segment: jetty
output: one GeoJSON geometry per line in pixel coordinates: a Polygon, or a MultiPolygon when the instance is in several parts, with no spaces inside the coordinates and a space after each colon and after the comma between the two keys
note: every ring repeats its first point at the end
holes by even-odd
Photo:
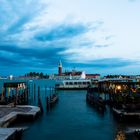
{"type": "Polygon", "coordinates": [[[0,140],[13,140],[20,139],[22,135],[22,132],[26,129],[24,128],[8,128],[8,127],[17,122],[21,122],[32,121],[40,114],[40,109],[39,107],[27,105],[28,103],[28,95],[29,97],[28,91],[28,87],[27,82],[7,82],[3,84],[2,92],[0,96],[0,140]]]}
{"type": "Polygon", "coordinates": [[[1,105],[0,108],[0,127],[7,127],[12,123],[18,119],[18,121],[25,119],[28,120],[34,120],[36,117],[40,112],[40,108],[38,107],[26,105],[21,105],[23,106],[17,105],[16,107],[6,106],[1,105]]]}
{"type": "Polygon", "coordinates": [[[118,118],[120,119],[118,120],[128,121],[126,120],[133,121],[140,121],[140,110],[138,111],[133,110],[135,111],[126,111],[125,109],[121,109],[113,108],[114,115],[118,118]]]}
{"type": "Polygon", "coordinates": [[[22,133],[24,129],[25,128],[6,128],[8,127],[16,121],[20,122],[20,121],[22,122],[24,120],[29,121],[33,120],[32,121],[38,116],[40,112],[40,108],[38,107],[26,105],[18,105],[15,107],[7,105],[0,105],[0,140],[12,140],[19,139],[20,136],[21,138],[22,133]]]}
{"type": "Polygon", "coordinates": [[[24,128],[0,128],[0,140],[17,140],[21,139],[22,133],[24,130],[24,128]]]}

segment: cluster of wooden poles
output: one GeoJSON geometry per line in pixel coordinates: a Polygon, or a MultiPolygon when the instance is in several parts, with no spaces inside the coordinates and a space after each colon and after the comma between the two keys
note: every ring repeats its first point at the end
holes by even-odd
{"type": "MultiPolygon", "coordinates": [[[[49,112],[51,110],[58,100],[58,97],[54,88],[50,87],[49,91],[50,89],[50,95],[47,95],[47,88],[45,85],[45,104],[46,108],[45,106],[47,112],[49,112]]],[[[37,97],[37,103],[40,108],[42,114],[44,111],[44,109],[40,93],[40,86],[36,87],[36,86],[35,82],[32,86],[32,91],[34,100],[35,102],[37,97]],[[37,88],[37,92],[36,94],[36,90],[37,88]]],[[[30,92],[30,87],[29,90],[30,92]]]]}
{"type": "Polygon", "coordinates": [[[12,87],[13,86],[9,87],[3,87],[2,92],[2,94],[0,96],[0,104],[4,105],[13,104],[14,106],[19,105],[28,104],[28,91],[27,87],[21,88],[15,86],[15,85],[12,87]]]}
{"type": "Polygon", "coordinates": [[[47,95],[47,88],[45,85],[45,98],[43,95],[43,91],[40,95],[40,86],[37,87],[35,83],[28,83],[20,82],[14,83],[10,82],[12,83],[4,83],[3,89],[2,90],[2,94],[0,96],[0,104],[3,105],[12,105],[14,106],[19,105],[23,105],[32,104],[37,105],[39,106],[42,113],[44,112],[43,104],[42,99],[42,98],[45,99],[45,103],[46,109],[47,112],[52,109],[52,108],[58,100],[58,96],[57,96],[55,88],[51,87],[50,86],[50,90],[49,88],[50,93],[51,94],[47,95]],[[30,100],[32,97],[33,101],[31,104],[30,100]]]}

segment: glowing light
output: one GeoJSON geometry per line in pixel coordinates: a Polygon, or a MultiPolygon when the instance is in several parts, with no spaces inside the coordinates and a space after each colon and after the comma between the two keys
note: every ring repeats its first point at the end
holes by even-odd
{"type": "Polygon", "coordinates": [[[117,86],[117,90],[121,90],[121,86],[119,86],[121,85],[117,86]]]}

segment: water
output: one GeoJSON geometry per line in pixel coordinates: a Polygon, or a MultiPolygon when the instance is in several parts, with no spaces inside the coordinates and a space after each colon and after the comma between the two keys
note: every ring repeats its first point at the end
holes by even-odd
{"type": "MultiPolygon", "coordinates": [[[[26,123],[22,124],[22,126],[27,126],[28,128],[23,134],[22,140],[32,140],[30,139],[37,140],[57,140],[55,139],[64,140],[105,140],[103,139],[110,140],[114,140],[117,132],[119,130],[123,130],[127,128],[129,124],[122,124],[117,122],[113,117],[112,112],[109,107],[107,109],[105,113],[100,112],[96,109],[92,108],[86,104],[86,91],[60,91],[58,92],[59,98],[59,100],[55,107],[48,113],[44,112],[43,116],[42,116],[34,122],[32,123],[26,123]]],[[[33,90],[33,85],[36,84],[36,90],[38,86],[40,86],[41,92],[41,99],[43,104],[44,110],[46,110],[45,105],[45,97],[51,94],[50,90],[50,87],[54,86],[55,81],[43,80],[37,80],[30,83],[29,82],[30,88],[30,104],[38,105],[37,104],[37,97],[34,101],[33,90]],[[45,86],[49,87],[48,88],[47,92],[45,92],[45,86]]],[[[127,139],[131,140],[136,140],[131,137],[127,139]]],[[[136,126],[136,124],[134,125],[130,125],[131,127],[136,126]]],[[[17,125],[21,126],[21,124],[17,125]]]]}
{"type": "Polygon", "coordinates": [[[92,139],[99,140],[103,140],[104,138],[108,140],[113,140],[115,135],[117,126],[115,122],[112,117],[111,113],[109,110],[104,114],[102,114],[87,105],[86,102],[85,98],[86,96],[86,92],[84,91],[63,91],[59,92],[59,101],[52,111],[47,114],[45,112],[44,115],[34,123],[30,125],[28,130],[24,132],[23,139],[21,140],[32,140],[30,139],[39,140],[37,139],[46,140],[44,139],[53,140],[57,140],[55,139],[64,140],[94,140],[92,139]]]}

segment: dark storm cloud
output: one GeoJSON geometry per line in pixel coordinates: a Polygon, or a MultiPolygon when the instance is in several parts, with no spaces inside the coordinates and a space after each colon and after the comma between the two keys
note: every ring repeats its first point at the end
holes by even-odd
{"type": "Polygon", "coordinates": [[[14,65],[19,63],[15,60],[10,58],[8,58],[4,56],[0,56],[1,64],[2,65],[6,65],[7,66],[13,64],[14,65]]]}
{"type": "MultiPolygon", "coordinates": [[[[73,41],[72,37],[78,37],[83,34],[89,31],[89,30],[88,26],[79,23],[77,24],[60,24],[58,27],[57,25],[52,27],[53,28],[48,29],[38,32],[33,36],[33,40],[32,40],[28,42],[21,42],[11,41],[13,40],[6,41],[0,40],[0,56],[2,61],[6,62],[1,65],[7,66],[9,66],[7,65],[19,67],[19,66],[32,67],[38,67],[42,68],[50,66],[51,67],[56,67],[57,64],[59,60],[60,59],[68,64],[70,64],[66,61],[72,56],[67,54],[63,53],[65,51],[71,46],[71,42],[73,41]],[[6,59],[2,52],[4,52],[6,56],[6,59]],[[46,41],[48,41],[51,43],[46,43],[46,41]],[[64,41],[59,41],[62,40],[64,41]]],[[[9,32],[13,32],[18,31],[18,29],[22,29],[20,27],[24,25],[24,23],[29,19],[27,19],[23,17],[15,23],[8,29],[9,32]],[[17,26],[17,30],[15,30],[16,26],[17,26]]],[[[81,46],[84,45],[84,46],[91,45],[93,44],[87,40],[81,42],[81,46]]],[[[97,28],[98,24],[97,22],[97,24],[93,29],[97,28]]]]}
{"type": "Polygon", "coordinates": [[[40,41],[52,41],[61,39],[65,39],[77,36],[82,34],[88,31],[88,30],[87,26],[85,26],[81,24],[62,24],[58,26],[56,26],[53,28],[46,32],[43,31],[43,32],[37,35],[36,34],[36,39],[38,39],[40,41]]]}
{"type": "MultiPolygon", "coordinates": [[[[8,46],[2,45],[0,45],[0,57],[2,61],[3,59],[3,65],[8,65],[8,64],[12,65],[16,65],[19,66],[19,64],[28,67],[33,66],[46,66],[47,68],[47,64],[55,66],[62,55],[60,57],[59,52],[64,51],[64,48],[55,48],[51,47],[41,48],[38,47],[34,48],[20,48],[16,46],[6,45],[8,46]],[[3,52],[7,55],[6,57],[1,53],[3,52]],[[10,55],[7,54],[12,54],[12,58],[10,55]]],[[[65,57],[64,54],[63,57],[65,57]]],[[[62,58],[61,58],[62,60],[64,59],[62,58]]]]}
{"type": "Polygon", "coordinates": [[[6,56],[1,53],[0,54],[0,58],[2,62],[1,64],[5,66],[9,66],[8,65],[12,66],[12,65],[17,67],[22,66],[30,67],[35,68],[46,68],[50,66],[52,68],[56,68],[58,62],[60,58],[66,67],[84,67],[103,68],[111,68],[124,67],[135,63],[133,62],[128,60],[124,60],[119,58],[112,58],[100,59],[88,62],[89,63],[78,63],[66,60],[70,57],[67,55],[58,54],[66,49],[62,48],[35,48],[37,49],[29,48],[21,48],[14,46],[10,46],[6,45],[8,46],[0,46],[0,52],[6,52],[4,53],[8,55],[6,56]],[[10,55],[8,56],[9,52],[11,55],[11,53],[13,54],[12,56],[10,55]],[[12,57],[13,56],[15,57],[12,57]]]}

